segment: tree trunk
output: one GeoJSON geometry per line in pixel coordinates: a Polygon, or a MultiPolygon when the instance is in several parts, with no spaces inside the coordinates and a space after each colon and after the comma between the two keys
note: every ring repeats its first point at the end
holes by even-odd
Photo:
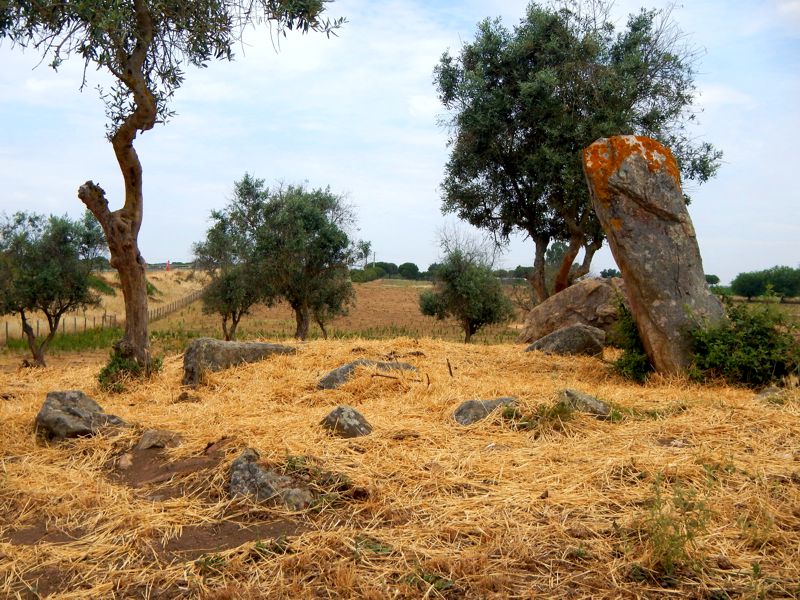
{"type": "Polygon", "coordinates": [[[227,314],[222,314],[222,325],[223,335],[224,341],[231,341],[231,336],[227,326],[228,316],[227,314]]]}
{"type": "Polygon", "coordinates": [[[148,309],[145,270],[146,264],[138,248],[138,234],[142,223],[143,205],[142,166],[133,145],[138,132],[152,129],[157,119],[157,103],[144,75],[145,62],[155,33],[148,3],[143,0],[133,0],[136,17],[136,46],[119,50],[127,54],[115,76],[132,94],[133,111],[126,116],[110,139],[124,180],[125,200],[122,208],[111,212],[103,189],[89,180],[79,188],[78,196],[102,226],[109,246],[111,266],[118,271],[125,304],[125,330],[123,338],[113,346],[117,353],[138,363],[148,372],[151,365],[148,330],[148,309]]]}
{"type": "Polygon", "coordinates": [[[293,307],[296,319],[296,327],[295,338],[301,341],[305,340],[308,334],[310,320],[309,319],[309,308],[304,304],[299,304],[293,307]]]}
{"type": "Polygon", "coordinates": [[[530,284],[533,288],[538,303],[540,303],[547,299],[549,295],[545,281],[545,255],[550,239],[548,236],[534,238],[535,246],[535,252],[534,269],[529,279],[530,284]]]}
{"type": "Polygon", "coordinates": [[[583,245],[585,254],[581,264],[577,269],[575,273],[575,277],[581,277],[589,273],[591,267],[591,263],[595,254],[602,246],[603,242],[603,238],[601,237],[583,245]]]}
{"type": "Polygon", "coordinates": [[[52,328],[46,340],[42,342],[42,344],[37,346],[35,332],[27,320],[24,310],[21,310],[20,313],[23,333],[25,334],[27,343],[32,355],[32,357],[36,366],[46,367],[46,363],[44,357],[44,350],[47,342],[54,336],[54,332],[52,328]]]}
{"type": "Polygon", "coordinates": [[[228,341],[235,341],[236,337],[236,332],[239,322],[241,318],[241,314],[236,312],[232,313],[232,323],[230,328],[229,333],[228,341]]]}
{"type": "Polygon", "coordinates": [[[316,322],[320,328],[323,336],[323,339],[327,340],[328,338],[327,332],[324,323],[320,318],[316,317],[315,318],[316,322]]]}
{"type": "Polygon", "coordinates": [[[571,284],[570,276],[573,263],[579,252],[584,240],[582,236],[573,235],[570,239],[567,249],[564,255],[554,282],[554,293],[557,293],[567,288],[571,284]]]}

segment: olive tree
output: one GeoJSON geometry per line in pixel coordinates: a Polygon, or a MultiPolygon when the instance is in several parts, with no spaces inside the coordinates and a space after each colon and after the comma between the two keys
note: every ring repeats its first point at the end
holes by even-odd
{"type": "Polygon", "coordinates": [[[434,273],[434,291],[426,291],[420,295],[419,304],[422,314],[435,317],[440,320],[451,317],[458,321],[465,333],[464,343],[469,343],[472,336],[483,326],[507,321],[513,317],[513,309],[511,303],[504,293],[499,279],[493,274],[491,266],[478,259],[475,255],[460,249],[450,250],[434,273]]]}
{"type": "Polygon", "coordinates": [[[91,273],[97,269],[98,259],[105,250],[103,235],[96,220],[87,212],[82,219],[73,221],[66,217],[46,216],[36,214],[18,213],[0,224],[0,314],[19,314],[23,333],[26,338],[34,363],[39,366],[46,366],[45,353],[56,332],[65,313],[98,305],[100,297],[91,290],[91,273]],[[41,339],[37,339],[37,335],[29,320],[30,314],[38,311],[45,315],[49,332],[41,339]]]}
{"type": "Polygon", "coordinates": [[[331,21],[322,17],[327,0],[194,0],[190,2],[175,0],[131,0],[124,2],[106,2],[98,0],[43,0],[35,2],[9,1],[0,4],[0,39],[9,39],[13,44],[39,52],[55,68],[74,55],[86,66],[106,71],[113,76],[113,87],[101,91],[109,120],[108,133],[124,182],[124,199],[120,209],[111,210],[103,188],[90,180],[79,187],[78,196],[101,224],[108,243],[111,265],[118,270],[125,303],[125,333],[115,347],[116,352],[148,370],[150,364],[145,263],[138,246],[138,238],[143,216],[142,164],[134,147],[136,137],[171,117],[170,100],[183,82],[187,66],[203,66],[213,59],[232,59],[234,46],[246,26],[267,22],[275,26],[279,34],[292,29],[321,31],[329,34],[342,24],[342,19],[331,21]]]}
{"type": "Polygon", "coordinates": [[[441,187],[444,212],[453,212],[473,225],[491,232],[498,243],[505,243],[513,232],[521,232],[535,243],[534,268],[530,280],[540,302],[550,294],[545,284],[545,254],[550,242],[561,240],[567,245],[555,279],[554,292],[564,289],[573,277],[586,274],[605,237],[593,212],[581,164],[581,150],[599,138],[626,133],[652,136],[671,148],[680,164],[682,176],[701,183],[713,175],[722,155],[708,143],[697,142],[687,127],[695,116],[691,106],[695,95],[694,68],[697,56],[670,18],[669,11],[643,10],[629,17],[626,26],[617,33],[609,16],[609,4],[599,0],[572,0],[544,6],[532,2],[519,24],[510,30],[498,20],[487,19],[478,24],[476,37],[455,55],[445,52],[435,70],[435,81],[442,104],[449,112],[444,121],[450,132],[450,155],[441,187]],[[582,248],[584,259],[574,271],[572,265],[582,248]]]}

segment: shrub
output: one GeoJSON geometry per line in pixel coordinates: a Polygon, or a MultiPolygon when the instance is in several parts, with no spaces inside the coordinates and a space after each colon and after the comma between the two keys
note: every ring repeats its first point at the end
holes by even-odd
{"type": "Polygon", "coordinates": [[[789,324],[774,306],[762,305],[751,309],[743,305],[736,306],[727,302],[727,319],[718,325],[697,327],[691,333],[694,357],[691,375],[700,380],[716,377],[721,377],[730,383],[760,386],[787,375],[800,372],[800,349],[792,331],[795,327],[789,324]]]}
{"type": "Polygon", "coordinates": [[[646,353],[642,342],[632,313],[620,298],[618,302],[618,320],[614,327],[609,338],[609,343],[623,350],[623,354],[614,362],[614,371],[622,377],[642,383],[646,380],[647,375],[653,371],[653,366],[646,353]]]}
{"type": "Polygon", "coordinates": [[[98,381],[102,390],[111,392],[120,393],[124,391],[126,382],[130,379],[138,378],[144,375],[149,375],[160,371],[162,367],[163,362],[161,358],[152,358],[150,362],[150,366],[148,370],[136,360],[125,356],[115,350],[112,350],[108,363],[103,367],[98,375],[98,381]]]}

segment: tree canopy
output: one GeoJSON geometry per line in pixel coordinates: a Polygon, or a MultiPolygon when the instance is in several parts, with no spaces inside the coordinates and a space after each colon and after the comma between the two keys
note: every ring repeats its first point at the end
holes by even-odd
{"type": "Polygon", "coordinates": [[[739,273],[731,282],[731,289],[733,293],[748,298],[765,295],[769,291],[779,297],[795,297],[800,296],[800,268],[792,268],[788,266],[775,266],[766,270],[739,273]]]}
{"type": "Polygon", "coordinates": [[[0,39],[10,39],[12,44],[38,51],[55,69],[71,56],[77,56],[85,65],[84,74],[91,66],[109,72],[115,81],[109,89],[100,89],[108,118],[108,134],[124,181],[125,195],[123,207],[111,212],[103,188],[89,180],[79,188],[78,196],[100,222],[108,242],[112,265],[119,272],[126,313],[124,338],[116,345],[116,352],[149,370],[150,361],[147,322],[147,301],[144,259],[139,252],[138,239],[143,213],[142,166],[133,144],[135,138],[171,116],[170,100],[184,81],[186,66],[205,66],[213,59],[232,59],[234,45],[248,25],[270,22],[283,35],[287,30],[320,31],[329,35],[343,23],[342,19],[332,21],[322,16],[328,0],[199,0],[188,2],[176,0],[133,0],[126,2],[104,2],[97,0],[4,1],[0,6],[0,39]]]}
{"type": "Polygon", "coordinates": [[[348,233],[355,219],[351,208],[329,189],[309,189],[304,185],[278,185],[271,189],[261,180],[246,174],[234,187],[234,195],[224,210],[212,211],[212,224],[204,241],[194,245],[196,265],[206,270],[213,279],[204,301],[205,310],[222,315],[224,335],[233,339],[239,319],[258,301],[270,304],[279,299],[285,300],[295,312],[297,326],[295,336],[305,340],[312,317],[327,338],[326,322],[345,311],[354,298],[348,267],[356,257],[357,250],[348,233]]]}
{"type": "Polygon", "coordinates": [[[714,174],[722,155],[708,143],[695,141],[687,128],[696,115],[690,110],[695,92],[693,78],[696,53],[684,45],[684,37],[670,20],[668,11],[644,10],[630,16],[624,29],[617,33],[609,18],[607,4],[577,0],[560,9],[531,4],[520,24],[510,31],[498,20],[482,20],[474,41],[464,45],[456,56],[445,52],[434,72],[441,103],[451,112],[445,122],[450,131],[451,152],[442,184],[443,211],[455,213],[475,226],[491,231],[499,244],[519,230],[531,238],[536,247],[532,283],[540,301],[550,294],[544,283],[545,251],[553,239],[568,243],[555,282],[555,292],[565,288],[571,277],[588,273],[593,254],[601,247],[604,236],[593,213],[581,165],[581,150],[599,138],[623,133],[652,136],[671,148],[679,162],[683,177],[702,183],[714,174]],[[585,254],[582,264],[571,274],[573,262],[582,248],[585,254]]]}
{"type": "Polygon", "coordinates": [[[82,219],[73,221],[68,218],[27,213],[17,213],[0,224],[0,313],[19,315],[32,357],[37,365],[45,366],[45,351],[56,333],[61,319],[65,313],[99,304],[99,298],[92,290],[91,275],[97,268],[99,258],[105,250],[105,243],[97,221],[87,212],[82,219]],[[30,314],[38,311],[43,313],[48,323],[48,333],[39,341],[29,321],[30,314]]]}
{"type": "Polygon", "coordinates": [[[419,303],[422,314],[442,320],[451,317],[457,320],[465,332],[465,343],[469,343],[472,336],[484,326],[508,321],[513,315],[513,309],[511,303],[503,292],[499,279],[494,276],[490,265],[483,263],[474,255],[461,249],[455,249],[448,253],[441,264],[433,272],[435,290],[423,292],[420,296],[419,303]]]}

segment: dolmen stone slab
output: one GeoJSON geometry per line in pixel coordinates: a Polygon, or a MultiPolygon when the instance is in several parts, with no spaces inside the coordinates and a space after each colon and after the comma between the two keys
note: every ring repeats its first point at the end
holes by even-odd
{"type": "Polygon", "coordinates": [[[126,427],[127,423],[117,416],[105,413],[100,405],[81,391],[54,391],[48,393],[44,403],[35,419],[36,427],[50,439],[61,439],[94,435],[102,429],[110,427],[126,427]]]}
{"type": "Polygon", "coordinates": [[[626,135],[600,139],[584,150],[583,165],[589,187],[592,204],[624,281],[627,301],[648,356],[659,373],[685,373],[692,361],[690,330],[699,322],[714,326],[725,317],[721,301],[708,289],[696,236],[680,183],[680,169],[670,150],[655,140],[646,137],[626,135]]]}
{"type": "Polygon", "coordinates": [[[335,435],[345,438],[351,438],[369,435],[373,430],[371,426],[359,411],[349,406],[343,405],[336,408],[323,418],[320,424],[325,428],[329,430],[335,435]]]}
{"type": "Polygon", "coordinates": [[[243,496],[249,497],[258,502],[271,502],[285,505],[291,510],[301,510],[308,507],[313,501],[314,497],[310,490],[293,486],[293,480],[289,477],[268,469],[258,463],[260,456],[254,448],[247,448],[231,463],[229,493],[232,497],[243,496]]]}
{"type": "Polygon", "coordinates": [[[373,367],[382,371],[398,370],[405,371],[417,371],[416,367],[407,363],[399,362],[381,362],[368,359],[358,359],[331,371],[320,380],[317,387],[320,389],[334,389],[344,384],[358,367],[373,367]]]}
{"type": "Polygon", "coordinates": [[[501,406],[512,406],[516,404],[517,399],[514,397],[502,397],[492,400],[469,400],[464,402],[457,407],[452,416],[455,421],[461,425],[465,426],[470,425],[489,416],[495,410],[501,406]]]}
{"type": "Polygon", "coordinates": [[[600,400],[595,397],[573,389],[565,389],[560,392],[558,396],[558,400],[570,406],[573,410],[603,419],[609,418],[612,413],[612,407],[606,403],[600,400]]]}
{"type": "Polygon", "coordinates": [[[257,362],[275,354],[294,354],[298,350],[293,347],[277,344],[253,342],[242,342],[224,341],[211,338],[198,338],[189,343],[184,354],[184,373],[182,384],[196,387],[201,383],[204,373],[223,370],[234,366],[248,363],[257,362]]]}
{"type": "Polygon", "coordinates": [[[618,302],[625,299],[625,288],[621,278],[590,278],[575,283],[562,291],[551,296],[536,306],[526,315],[524,328],[516,340],[521,343],[531,343],[555,331],[572,325],[583,324],[599,328],[606,332],[610,331],[618,319],[618,302]]]}
{"type": "Polygon", "coordinates": [[[577,324],[560,329],[541,338],[526,348],[526,352],[537,350],[548,354],[565,355],[580,355],[597,356],[602,355],[605,339],[605,331],[595,327],[583,324],[577,324]]]}

